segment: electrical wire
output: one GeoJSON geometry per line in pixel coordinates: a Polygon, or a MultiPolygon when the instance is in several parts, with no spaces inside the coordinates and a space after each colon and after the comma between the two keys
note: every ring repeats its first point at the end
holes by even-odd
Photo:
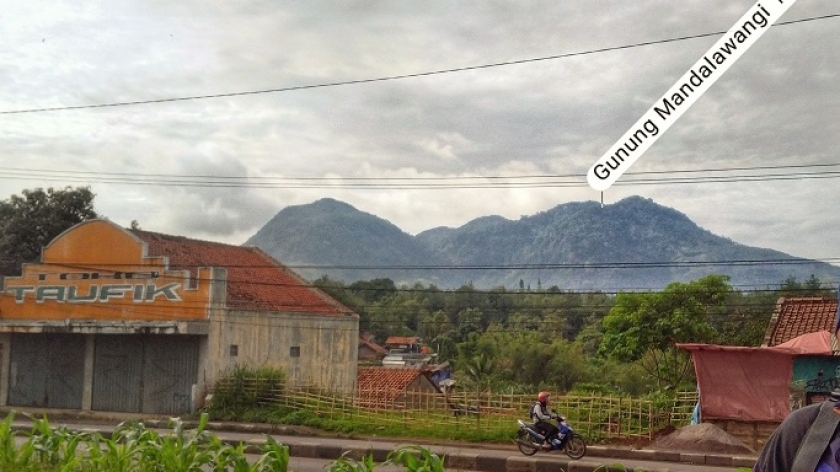
{"type": "MultiPolygon", "coordinates": [[[[260,280],[252,280],[239,284],[255,287],[266,287],[279,290],[291,288],[306,289],[317,289],[325,293],[331,290],[348,293],[378,293],[423,293],[460,296],[472,294],[516,297],[530,295],[550,296],[589,295],[608,296],[626,292],[636,292],[649,293],[655,290],[648,288],[635,288],[579,290],[559,289],[555,291],[528,291],[501,289],[480,290],[469,286],[453,289],[441,289],[430,286],[421,288],[399,287],[391,288],[349,284],[351,285],[332,286],[294,282],[287,283],[267,282],[260,280]]],[[[37,271],[33,274],[53,276],[72,271],[83,271],[91,273],[105,273],[112,272],[114,267],[107,264],[41,264],[42,267],[56,266],[56,272],[37,271]]],[[[784,291],[794,293],[798,291],[807,293],[813,292],[814,288],[788,288],[786,283],[756,283],[733,286],[733,290],[745,293],[775,292],[784,291]]],[[[190,281],[180,276],[173,276],[167,273],[162,273],[160,279],[170,281],[185,280],[184,286],[190,286],[190,281]]],[[[253,269],[276,269],[278,266],[246,266],[226,265],[228,269],[244,268],[253,269]]],[[[228,279],[215,279],[203,276],[197,283],[226,283],[228,279]]],[[[820,286],[836,287],[837,281],[820,281],[820,286]]],[[[750,261],[759,265],[771,263],[767,261],[750,261]]],[[[7,277],[8,282],[22,280],[15,277],[7,277]]],[[[662,263],[661,267],[672,267],[671,263],[662,263]]],[[[497,266],[497,268],[509,268],[513,266],[497,266]]],[[[141,279],[136,279],[132,281],[139,284],[141,279]]],[[[611,263],[612,267],[623,263],[611,263]]],[[[123,269],[125,265],[115,265],[123,269]]],[[[724,260],[720,265],[727,265],[724,260]]],[[[14,286],[22,285],[14,282],[14,286]]],[[[10,296],[8,292],[2,295],[10,296]]],[[[148,267],[143,269],[149,271],[148,267]]]]}
{"type": "MultiPolygon", "coordinates": [[[[345,270],[533,270],[586,269],[628,269],[653,268],[716,267],[743,266],[828,264],[840,262],[840,257],[828,257],[817,260],[793,257],[787,258],[763,259],[735,259],[704,261],[664,261],[630,262],[611,261],[595,262],[512,263],[506,264],[460,264],[456,265],[444,264],[416,264],[394,265],[353,264],[283,264],[279,267],[294,269],[345,270]]],[[[39,266],[47,267],[66,268],[95,272],[115,271],[115,268],[126,267],[122,264],[92,263],[76,262],[71,264],[67,263],[38,263],[39,266]]],[[[277,265],[268,264],[242,265],[233,263],[223,265],[228,269],[278,269],[277,265]]],[[[200,267],[178,267],[177,270],[201,268],[200,267]]],[[[15,261],[5,260],[0,263],[11,263],[15,261]]],[[[50,274],[57,274],[61,271],[43,273],[50,274]]],[[[254,280],[253,284],[260,284],[254,280]]]]}
{"type": "MultiPolygon", "coordinates": [[[[552,310],[553,314],[565,319],[590,317],[600,310],[604,314],[615,305],[615,299],[605,295],[595,303],[585,303],[585,300],[578,300],[572,303],[553,303],[531,304],[529,297],[545,295],[541,293],[525,292],[510,292],[503,295],[521,299],[525,302],[512,302],[502,307],[495,307],[480,303],[473,307],[482,310],[480,318],[486,322],[500,321],[516,314],[527,315],[535,311],[543,313],[547,310],[552,310]]],[[[140,313],[144,319],[131,319],[137,321],[204,322],[218,320],[214,314],[207,318],[183,316],[183,313],[201,310],[209,313],[221,307],[211,307],[204,303],[186,301],[166,304],[137,304],[131,301],[116,299],[106,303],[94,302],[84,304],[85,309],[97,311],[104,316],[112,314],[119,319],[125,320],[128,313],[140,313]]],[[[451,304],[435,308],[386,304],[380,305],[356,304],[351,309],[368,317],[375,316],[374,321],[385,323],[405,323],[407,317],[415,317],[425,312],[429,315],[437,311],[443,311],[461,318],[462,303],[456,298],[451,304]]],[[[764,303],[752,300],[730,300],[714,305],[715,309],[735,311],[737,316],[754,316],[739,310],[773,307],[776,303],[764,303]]],[[[272,311],[264,308],[224,306],[226,321],[234,321],[272,311]]],[[[301,314],[338,320],[346,318],[346,314],[322,313],[307,311],[307,304],[302,304],[293,312],[283,312],[287,314],[301,314]]],[[[453,322],[448,317],[445,321],[422,320],[412,320],[419,324],[439,325],[453,322]]],[[[726,312],[708,313],[712,317],[729,318],[734,314],[726,312]]],[[[452,296],[464,296],[464,293],[450,292],[442,292],[437,295],[452,296]]],[[[0,298],[12,299],[12,294],[2,293],[0,298]]],[[[553,322],[549,313],[547,322],[553,322]]],[[[0,315],[0,320],[10,319],[0,315]]],[[[566,296],[575,295],[567,292],[566,296]]],[[[462,319],[464,323],[470,319],[462,319]]]]}
{"type": "MultiPolygon", "coordinates": [[[[136,174],[107,172],[58,170],[12,167],[0,167],[1,179],[72,182],[172,187],[306,189],[420,190],[525,188],[564,188],[589,186],[579,174],[495,176],[387,177],[328,177],[222,176],[171,174],[136,174]]],[[[831,179],[840,177],[839,163],[816,163],[767,166],[747,166],[661,171],[628,172],[616,185],[644,185],[755,182],[819,179],[831,179]],[[711,175],[694,175],[705,172],[711,175]]]]}
{"type": "MultiPolygon", "coordinates": [[[[283,87],[269,89],[164,98],[70,106],[47,107],[0,111],[0,115],[19,114],[120,107],[222,98],[236,97],[344,86],[356,85],[448,74],[516,65],[581,56],[669,43],[721,35],[727,31],[718,31],[628,44],[532,58],[421,72],[372,78],[329,82],[325,83],[283,87]]],[[[809,17],[795,20],[779,22],[772,26],[781,26],[840,17],[840,13],[809,17]]]]}

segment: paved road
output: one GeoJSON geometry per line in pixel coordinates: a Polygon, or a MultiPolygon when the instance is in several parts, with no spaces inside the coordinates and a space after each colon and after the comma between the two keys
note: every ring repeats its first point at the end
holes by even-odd
{"type": "MultiPolygon", "coordinates": [[[[293,457],[290,459],[289,470],[295,472],[325,472],[329,470],[330,465],[335,461],[331,460],[311,458],[293,457]]],[[[399,466],[380,466],[375,467],[375,472],[405,472],[405,467],[399,466]]],[[[462,469],[457,472],[478,472],[462,469]]],[[[255,461],[249,457],[250,462],[253,463],[255,461]]],[[[448,469],[454,472],[456,469],[448,469]]]]}
{"type": "MultiPolygon", "coordinates": [[[[734,464],[731,458],[671,453],[667,460],[662,460],[662,454],[651,451],[633,451],[601,446],[590,446],[586,457],[579,460],[572,460],[558,453],[540,452],[531,458],[521,455],[512,442],[509,446],[459,443],[451,445],[429,445],[425,447],[448,458],[447,470],[505,472],[530,472],[547,470],[573,472],[590,472],[600,467],[620,464],[630,471],[669,472],[734,472],[738,466],[752,465],[743,460],[734,464]]],[[[348,439],[339,437],[309,436],[282,434],[282,428],[277,428],[269,434],[278,442],[289,446],[293,462],[292,470],[303,472],[327,470],[329,465],[345,451],[352,451],[358,457],[371,452],[377,464],[383,462],[388,452],[407,444],[391,438],[348,439]]],[[[259,425],[237,425],[211,423],[210,427],[217,436],[233,443],[242,442],[256,446],[263,444],[266,434],[259,425]]],[[[108,435],[116,424],[104,424],[100,421],[72,420],[74,421],[51,421],[52,425],[64,424],[74,430],[96,430],[108,435]]],[[[148,426],[157,428],[162,432],[168,431],[162,420],[157,426],[154,422],[145,421],[148,426]]],[[[20,429],[26,429],[32,425],[25,420],[15,420],[14,425],[20,429]]],[[[381,472],[400,471],[405,469],[397,468],[376,468],[381,472]]]]}
{"type": "MultiPolygon", "coordinates": [[[[426,446],[434,452],[458,460],[455,464],[451,463],[447,470],[484,470],[491,471],[534,470],[530,464],[538,462],[545,466],[555,465],[550,469],[581,472],[594,470],[599,467],[620,464],[632,471],[636,470],[664,472],[733,472],[737,468],[733,466],[722,467],[706,464],[693,464],[662,461],[631,459],[614,456],[589,455],[579,460],[572,460],[565,456],[557,453],[539,453],[531,458],[524,456],[512,445],[506,448],[499,446],[491,448],[485,446],[456,445],[458,446],[426,446]]],[[[272,434],[273,438],[279,442],[290,446],[293,456],[301,453],[307,456],[337,456],[339,450],[368,451],[373,452],[377,461],[382,461],[382,457],[376,457],[378,451],[389,451],[406,444],[389,439],[377,440],[373,439],[353,440],[337,438],[288,436],[272,434]]],[[[218,431],[217,434],[227,440],[261,443],[265,435],[218,431]]]]}

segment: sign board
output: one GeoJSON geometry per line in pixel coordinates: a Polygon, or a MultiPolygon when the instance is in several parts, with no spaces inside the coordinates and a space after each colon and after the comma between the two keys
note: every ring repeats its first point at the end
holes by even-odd
{"type": "Polygon", "coordinates": [[[53,240],[44,250],[40,263],[24,264],[21,277],[6,277],[3,286],[3,295],[0,299],[0,319],[33,320],[31,321],[67,319],[145,321],[190,320],[208,319],[211,268],[187,268],[172,270],[168,265],[168,257],[149,257],[147,244],[127,230],[105,220],[93,220],[75,226],[53,240]]]}

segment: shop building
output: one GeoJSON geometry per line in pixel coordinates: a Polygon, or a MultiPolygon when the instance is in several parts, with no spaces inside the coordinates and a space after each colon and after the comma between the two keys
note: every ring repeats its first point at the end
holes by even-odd
{"type": "Polygon", "coordinates": [[[209,387],[235,367],[282,367],[290,385],[311,385],[346,394],[355,392],[359,333],[357,315],[257,248],[228,245],[124,228],[105,220],[90,220],[68,229],[43,249],[40,262],[23,265],[21,276],[4,278],[0,300],[0,406],[52,408],[165,414],[188,413],[200,405],[209,387]]]}

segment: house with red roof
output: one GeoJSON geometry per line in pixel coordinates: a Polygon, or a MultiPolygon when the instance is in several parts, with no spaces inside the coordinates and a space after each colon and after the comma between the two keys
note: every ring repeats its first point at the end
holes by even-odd
{"type": "Polygon", "coordinates": [[[728,346],[701,344],[678,344],[677,346],[691,353],[700,393],[700,414],[703,422],[713,423],[736,436],[755,449],[759,449],[773,430],[796,408],[827,399],[833,389],[840,387],[840,361],[834,329],[838,314],[838,299],[823,297],[783,297],[778,300],[765,333],[764,340],[761,347],[728,346]]]}
{"type": "Polygon", "coordinates": [[[762,346],[767,347],[775,346],[789,341],[805,334],[823,331],[833,332],[837,318],[838,308],[838,302],[837,298],[817,297],[781,297],[778,301],[767,328],[762,346]]]}
{"type": "Polygon", "coordinates": [[[802,392],[802,401],[807,404],[826,399],[833,389],[840,387],[840,351],[837,338],[834,334],[838,316],[838,299],[826,297],[780,297],[767,328],[762,346],[769,347],[798,343],[806,353],[795,357],[793,364],[793,378],[802,392]],[[823,355],[807,354],[820,351],[828,353],[823,355]]]}
{"type": "Polygon", "coordinates": [[[90,220],[70,228],[44,247],[39,262],[24,265],[21,276],[5,278],[0,299],[0,406],[15,406],[170,414],[193,412],[213,384],[236,366],[283,368],[291,385],[314,385],[349,394],[355,391],[359,332],[357,315],[259,249],[198,240],[121,227],[107,220],[90,220]]]}
{"type": "Polygon", "coordinates": [[[390,336],[385,340],[384,347],[388,350],[397,353],[419,353],[421,349],[420,337],[394,336],[390,336]]]}
{"type": "Polygon", "coordinates": [[[365,333],[359,337],[358,352],[358,356],[359,364],[381,364],[383,358],[388,354],[387,350],[375,342],[371,333],[365,333]]]}
{"type": "Polygon", "coordinates": [[[446,398],[435,385],[430,377],[433,371],[429,368],[407,367],[360,367],[358,370],[356,400],[357,405],[362,408],[373,409],[385,408],[426,409],[433,407],[445,408],[447,404],[446,398]]]}

